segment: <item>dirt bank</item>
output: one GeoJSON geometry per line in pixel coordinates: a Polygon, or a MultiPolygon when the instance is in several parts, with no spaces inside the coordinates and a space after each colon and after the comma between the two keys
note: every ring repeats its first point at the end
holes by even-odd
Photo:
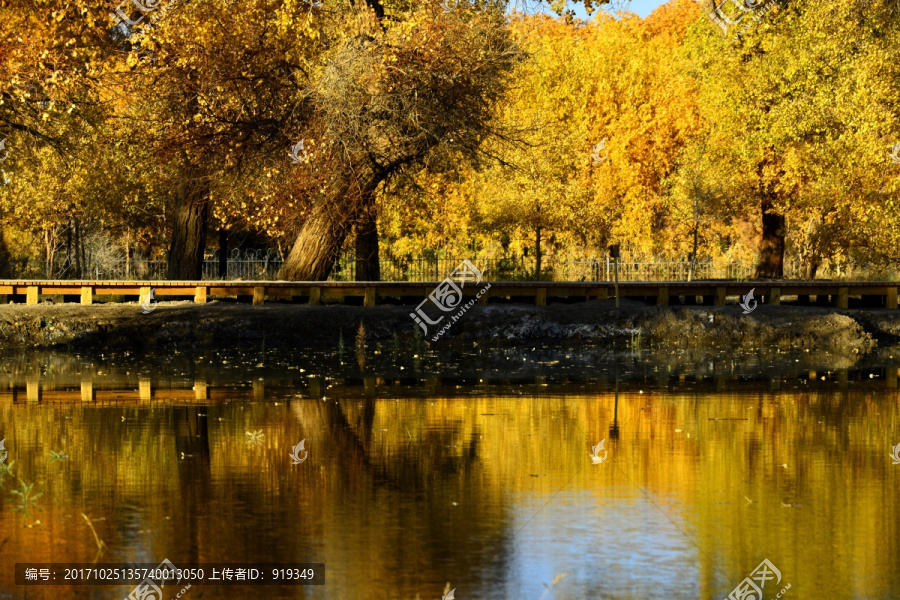
{"type": "Polygon", "coordinates": [[[146,316],[137,304],[113,303],[83,307],[75,304],[0,305],[0,348],[25,348],[70,346],[100,348],[143,348],[165,346],[210,347],[264,344],[298,347],[352,345],[361,322],[364,326],[367,340],[392,340],[450,346],[461,342],[499,346],[518,346],[536,342],[560,344],[607,344],[613,348],[637,344],[660,347],[720,347],[806,349],[843,354],[865,354],[880,345],[892,345],[900,341],[900,312],[883,309],[855,310],[791,306],[761,306],[747,316],[737,307],[660,307],[624,300],[618,310],[610,300],[543,306],[504,304],[471,307],[438,341],[432,341],[438,326],[431,327],[427,338],[411,318],[412,307],[384,305],[368,308],[340,305],[316,306],[270,303],[260,306],[219,301],[199,306],[189,302],[164,302],[146,316]]]}

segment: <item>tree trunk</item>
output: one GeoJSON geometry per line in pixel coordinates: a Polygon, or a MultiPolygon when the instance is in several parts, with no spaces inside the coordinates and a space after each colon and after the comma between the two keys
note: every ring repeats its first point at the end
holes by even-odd
{"type": "Polygon", "coordinates": [[[784,233],[785,225],[785,217],[774,212],[774,208],[770,195],[764,195],[761,203],[762,215],[762,236],[759,249],[759,261],[757,265],[755,277],[777,279],[783,278],[783,265],[785,245],[784,233]]]}
{"type": "Polygon", "coordinates": [[[373,201],[362,213],[359,221],[356,225],[356,273],[355,280],[360,281],[380,281],[380,266],[379,245],[376,210],[373,201]]]}
{"type": "Polygon", "coordinates": [[[325,281],[331,272],[346,238],[360,214],[360,206],[364,207],[371,203],[379,184],[389,174],[370,171],[359,172],[353,177],[336,179],[315,205],[304,223],[278,276],[286,281],[325,281]]]}
{"type": "Polygon", "coordinates": [[[54,269],[54,259],[57,251],[58,239],[58,230],[57,226],[52,226],[54,227],[44,229],[45,257],[46,265],[45,276],[47,279],[51,279],[55,276],[54,269]]]}
{"type": "Polygon", "coordinates": [[[65,258],[61,270],[61,275],[66,278],[72,278],[73,274],[73,248],[74,226],[74,222],[72,218],[70,218],[66,230],[66,247],[65,258]]]}
{"type": "Polygon", "coordinates": [[[228,275],[227,270],[228,259],[227,255],[228,249],[228,231],[224,228],[219,228],[219,246],[218,269],[218,277],[222,279],[227,279],[228,275]]]}
{"type": "Polygon", "coordinates": [[[130,279],[132,252],[131,242],[130,231],[125,238],[125,278],[130,279]]]}
{"type": "Polygon", "coordinates": [[[79,241],[80,261],[81,268],[80,275],[81,278],[90,277],[89,272],[89,267],[86,258],[83,228],[79,225],[78,236],[79,241]]]}
{"type": "Polygon", "coordinates": [[[697,260],[698,242],[699,218],[699,199],[695,197],[695,217],[693,233],[693,241],[691,257],[691,263],[688,278],[689,282],[693,281],[695,273],[697,260]]]}
{"type": "Polygon", "coordinates": [[[319,204],[312,212],[304,224],[281,270],[280,278],[289,281],[325,281],[330,274],[352,224],[352,217],[348,216],[340,207],[329,202],[319,204]]]}
{"type": "Polygon", "coordinates": [[[12,258],[9,252],[2,229],[0,229],[0,278],[5,279],[9,279],[13,278],[14,269],[13,268],[12,258]]]}
{"type": "Polygon", "coordinates": [[[81,229],[79,221],[75,216],[73,225],[74,227],[74,255],[75,269],[74,276],[80,279],[83,279],[83,267],[81,248],[81,229]]]}
{"type": "Polygon", "coordinates": [[[538,226],[535,230],[535,280],[539,281],[541,276],[542,268],[542,260],[541,239],[542,227],[538,226]]]}
{"type": "Polygon", "coordinates": [[[189,177],[179,184],[176,199],[172,239],[168,259],[168,280],[201,280],[206,239],[207,225],[209,213],[208,190],[206,182],[189,177]]]}
{"type": "Polygon", "coordinates": [[[785,217],[775,211],[776,202],[779,193],[774,189],[778,178],[767,177],[767,169],[775,169],[780,175],[784,173],[777,164],[778,160],[774,147],[767,148],[765,159],[759,163],[757,169],[758,187],[757,191],[760,199],[762,234],[759,249],[759,259],[756,269],[755,277],[765,279],[781,279],[784,275],[785,227],[785,217]]]}
{"type": "Polygon", "coordinates": [[[815,279],[816,273],[821,261],[821,257],[818,245],[818,238],[820,230],[824,224],[824,218],[820,215],[814,215],[809,221],[806,235],[800,252],[801,268],[801,278],[805,280],[810,280],[815,279]]]}

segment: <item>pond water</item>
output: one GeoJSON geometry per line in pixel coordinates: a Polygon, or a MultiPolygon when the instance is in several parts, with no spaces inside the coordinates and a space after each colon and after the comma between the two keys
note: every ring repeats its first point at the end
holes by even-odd
{"type": "MultiPolygon", "coordinates": [[[[193,585],[182,598],[437,599],[453,588],[457,599],[725,598],[766,559],[775,570],[762,577],[764,598],[813,598],[900,598],[900,468],[889,456],[900,440],[897,366],[889,359],[825,370],[786,359],[781,374],[758,376],[759,362],[743,369],[724,363],[676,368],[640,356],[586,365],[579,354],[542,352],[449,359],[422,355],[423,363],[361,366],[357,356],[327,363],[263,350],[256,352],[174,353],[164,358],[132,355],[20,354],[0,360],[0,436],[8,453],[0,486],[0,598],[126,598],[136,585],[15,585],[14,563],[247,563],[324,563],[323,586],[193,585]],[[302,463],[290,456],[303,439],[302,463]]],[[[170,582],[161,600],[169,600],[182,590],[170,582]]]]}

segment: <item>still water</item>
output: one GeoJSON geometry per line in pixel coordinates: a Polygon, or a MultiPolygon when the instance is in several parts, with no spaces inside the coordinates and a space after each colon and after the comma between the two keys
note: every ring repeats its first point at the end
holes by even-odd
{"type": "MultiPolygon", "coordinates": [[[[5,357],[0,368],[0,430],[8,455],[0,490],[0,598],[126,598],[135,586],[16,586],[14,563],[263,563],[324,563],[324,586],[194,585],[182,598],[438,599],[451,588],[459,600],[725,598],[766,558],[780,573],[780,580],[764,580],[764,598],[796,598],[900,598],[900,468],[889,456],[900,440],[900,406],[895,365],[832,370],[786,370],[778,376],[745,377],[714,366],[711,375],[632,362],[630,368],[578,368],[576,357],[540,361],[544,375],[500,368],[465,379],[427,375],[419,366],[367,374],[355,378],[293,357],[276,363],[259,355],[218,354],[150,364],[137,356],[40,355],[5,357]],[[299,465],[289,455],[302,439],[307,456],[299,465]]],[[[169,584],[162,600],[180,591],[169,584]]]]}

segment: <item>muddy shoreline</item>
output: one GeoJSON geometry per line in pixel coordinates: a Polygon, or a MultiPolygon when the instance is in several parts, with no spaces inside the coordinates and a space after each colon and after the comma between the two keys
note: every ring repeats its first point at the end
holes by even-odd
{"type": "Polygon", "coordinates": [[[542,306],[505,304],[472,307],[435,342],[430,341],[441,328],[433,325],[426,336],[410,316],[413,307],[388,305],[374,307],[267,303],[264,307],[232,302],[211,302],[202,306],[187,302],[162,302],[148,315],[136,303],[112,303],[88,306],[74,304],[0,305],[0,347],[5,349],[28,348],[56,348],[137,350],[162,347],[205,348],[270,346],[335,348],[340,345],[353,347],[362,326],[367,343],[417,344],[436,350],[457,346],[520,347],[537,343],[568,347],[586,344],[620,350],[638,345],[645,348],[705,348],[776,349],[784,351],[826,351],[835,355],[857,356],[900,343],[900,311],[883,309],[838,309],[823,307],[761,306],[747,316],[736,306],[654,306],[624,299],[618,309],[612,300],[542,306]]]}

